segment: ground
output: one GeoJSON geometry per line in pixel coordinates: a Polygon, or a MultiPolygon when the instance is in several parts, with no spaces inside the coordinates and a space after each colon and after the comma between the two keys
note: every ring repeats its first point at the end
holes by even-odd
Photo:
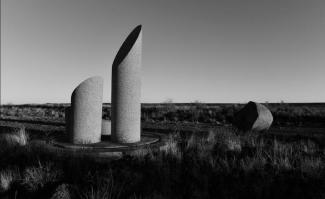
{"type": "MultiPolygon", "coordinates": [[[[64,108],[69,105],[56,104],[16,106],[12,105],[1,107],[1,118],[0,122],[2,143],[0,153],[0,190],[1,196],[12,198],[147,198],[325,198],[325,141],[324,104],[266,104],[274,116],[274,124],[268,132],[259,133],[253,132],[241,132],[231,125],[233,114],[243,105],[235,104],[145,104],[142,108],[142,132],[155,132],[166,136],[166,147],[159,149],[154,147],[143,149],[133,153],[125,153],[122,158],[99,161],[92,157],[86,156],[69,156],[49,151],[45,144],[35,144],[35,140],[43,140],[48,142],[59,137],[64,137],[64,108]]],[[[109,105],[104,105],[103,118],[110,118],[109,105]]]]}

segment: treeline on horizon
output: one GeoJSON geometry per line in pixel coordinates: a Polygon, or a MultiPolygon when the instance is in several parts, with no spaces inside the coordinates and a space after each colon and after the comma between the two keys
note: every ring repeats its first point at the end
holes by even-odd
{"type": "MultiPolygon", "coordinates": [[[[168,102],[154,103],[141,103],[142,108],[143,107],[148,107],[155,106],[153,107],[162,106],[167,106],[171,104],[175,105],[176,106],[193,106],[202,105],[210,107],[218,106],[237,105],[243,105],[247,103],[207,103],[198,101],[196,102],[187,102],[183,103],[175,102],[169,101],[171,102],[166,101],[168,102]]],[[[71,103],[32,103],[22,104],[7,103],[3,104],[0,104],[0,106],[7,107],[34,107],[39,108],[58,107],[66,107],[70,106],[71,103]]],[[[315,106],[321,107],[325,106],[325,102],[271,102],[273,103],[267,102],[263,102],[265,103],[260,103],[267,106],[278,106],[282,105],[299,106],[310,106],[317,107],[315,106]]],[[[103,103],[103,107],[110,107],[112,103],[103,103]]]]}
{"type": "MultiPolygon", "coordinates": [[[[204,103],[196,102],[194,103],[143,103],[142,106],[141,117],[143,122],[181,122],[204,123],[222,125],[227,124],[231,124],[235,113],[241,109],[246,104],[218,103],[204,103]]],[[[325,103],[262,103],[269,108],[273,115],[274,119],[273,126],[309,126],[314,127],[325,126],[325,103]]],[[[40,120],[44,119],[49,120],[60,121],[64,122],[65,110],[71,104],[29,104],[25,105],[5,105],[1,106],[1,119],[12,118],[40,120]]],[[[110,107],[110,103],[104,103],[103,110],[103,119],[111,119],[110,107]]]]}

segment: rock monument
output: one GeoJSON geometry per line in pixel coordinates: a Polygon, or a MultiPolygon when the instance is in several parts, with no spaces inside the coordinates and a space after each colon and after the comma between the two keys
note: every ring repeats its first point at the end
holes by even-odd
{"type": "Polygon", "coordinates": [[[70,135],[71,142],[74,144],[88,144],[93,143],[100,142],[101,138],[102,112],[103,85],[103,78],[96,76],[87,79],[80,84],[73,92],[71,98],[71,108],[66,117],[66,121],[70,124],[67,125],[67,130],[70,135]]]}
{"type": "Polygon", "coordinates": [[[254,102],[250,101],[247,105],[234,115],[234,124],[240,129],[246,131],[250,130],[257,131],[265,131],[269,129],[273,121],[273,117],[272,114],[268,108],[261,104],[254,102]]]}
{"type": "Polygon", "coordinates": [[[141,65],[142,43],[142,28],[140,24],[130,33],[120,48],[114,60],[112,67],[112,95],[111,99],[112,121],[111,127],[112,139],[114,142],[121,143],[132,143],[140,141],[141,105],[141,65]]]}

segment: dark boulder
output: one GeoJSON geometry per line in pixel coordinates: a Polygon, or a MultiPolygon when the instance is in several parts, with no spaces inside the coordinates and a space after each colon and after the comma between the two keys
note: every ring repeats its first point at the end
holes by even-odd
{"type": "Polygon", "coordinates": [[[235,114],[233,122],[235,126],[239,129],[245,131],[250,131],[248,130],[257,131],[265,131],[269,129],[273,121],[273,117],[272,114],[269,109],[265,106],[261,104],[254,102],[250,101],[247,105],[238,112],[235,114]]]}

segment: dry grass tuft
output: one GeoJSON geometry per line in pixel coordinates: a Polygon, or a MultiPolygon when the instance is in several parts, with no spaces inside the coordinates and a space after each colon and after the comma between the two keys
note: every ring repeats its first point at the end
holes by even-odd
{"type": "Polygon", "coordinates": [[[103,179],[100,175],[99,177],[98,174],[94,176],[94,181],[90,182],[89,186],[85,187],[85,189],[79,191],[78,196],[79,194],[79,198],[84,199],[116,199],[121,198],[122,190],[123,192],[124,185],[119,185],[115,183],[113,175],[111,169],[108,174],[109,176],[104,177],[103,179]]]}
{"type": "Polygon", "coordinates": [[[214,140],[215,146],[218,150],[225,151],[236,151],[240,152],[242,148],[240,137],[234,134],[234,132],[230,129],[226,129],[223,131],[214,132],[215,135],[214,140]]]}
{"type": "Polygon", "coordinates": [[[151,157],[153,156],[153,152],[151,148],[149,147],[151,146],[147,146],[147,147],[140,149],[129,152],[128,155],[130,155],[136,158],[138,159],[136,160],[142,160],[146,158],[147,157],[151,157]]]}
{"type": "Polygon", "coordinates": [[[164,153],[164,154],[172,156],[179,160],[182,158],[182,154],[181,150],[178,145],[179,143],[178,138],[176,136],[170,135],[167,140],[164,146],[159,149],[164,153]]]}
{"type": "Polygon", "coordinates": [[[23,146],[27,145],[28,141],[28,136],[25,130],[25,128],[14,128],[10,131],[6,131],[0,134],[0,142],[2,145],[11,146],[23,146]]]}
{"type": "Polygon", "coordinates": [[[72,198],[72,195],[70,191],[70,186],[67,184],[63,184],[59,185],[56,189],[54,193],[51,197],[51,199],[68,199],[72,198]]]}
{"type": "Polygon", "coordinates": [[[32,191],[36,191],[41,188],[42,188],[48,183],[57,181],[61,176],[62,172],[55,168],[54,169],[54,164],[50,163],[45,163],[47,164],[43,165],[39,162],[39,166],[29,167],[25,169],[22,181],[23,186],[29,191],[34,192],[32,191]]]}
{"type": "Polygon", "coordinates": [[[17,169],[7,169],[0,172],[0,193],[8,191],[13,183],[14,182],[19,178],[19,173],[17,169]]]}
{"type": "Polygon", "coordinates": [[[301,159],[300,164],[301,171],[310,175],[315,175],[315,176],[319,175],[320,172],[325,168],[324,163],[320,157],[311,157],[309,158],[305,158],[301,159]]]}

